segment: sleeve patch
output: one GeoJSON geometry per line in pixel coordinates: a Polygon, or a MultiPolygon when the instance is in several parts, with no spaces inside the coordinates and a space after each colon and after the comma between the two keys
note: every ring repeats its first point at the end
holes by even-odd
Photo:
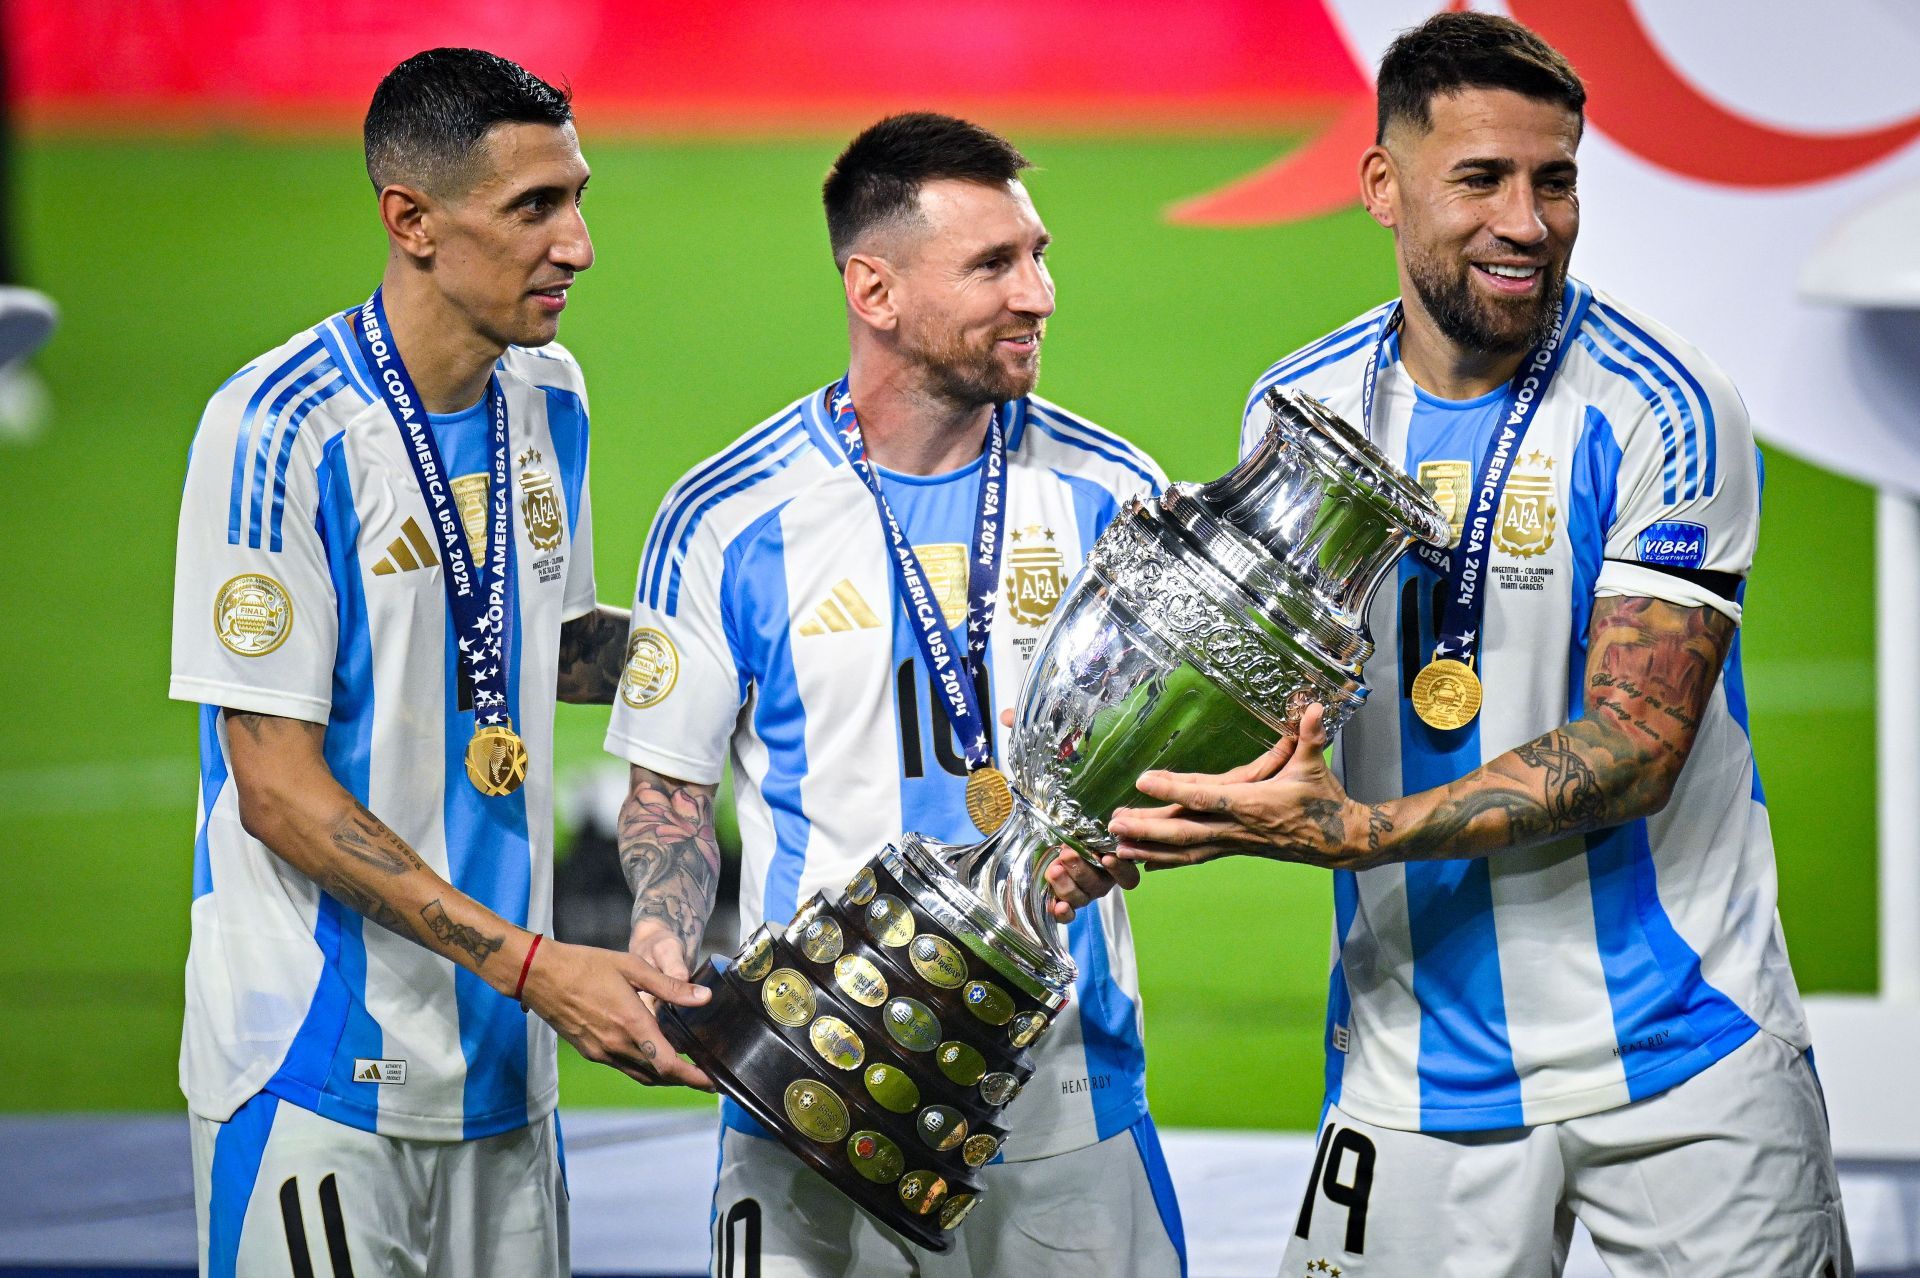
{"type": "Polygon", "coordinates": [[[293,620],[293,604],[283,586],[271,576],[250,573],[234,577],[223,586],[216,597],[213,622],[217,638],[228,650],[245,657],[263,656],[279,648],[291,633],[293,620]]]}
{"type": "Polygon", "coordinates": [[[1699,569],[1707,560],[1708,532],[1702,524],[1684,521],[1660,521],[1648,526],[1637,538],[1635,559],[1645,564],[1690,569],[1699,569]]]}
{"type": "Polygon", "coordinates": [[[662,631],[649,627],[635,629],[629,641],[626,664],[621,684],[622,698],[634,709],[643,709],[661,702],[672,690],[679,674],[679,657],[673,643],[662,631]]]}

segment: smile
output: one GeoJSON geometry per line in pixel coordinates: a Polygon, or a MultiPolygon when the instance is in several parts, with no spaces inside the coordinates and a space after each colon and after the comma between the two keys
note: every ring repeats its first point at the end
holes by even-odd
{"type": "Polygon", "coordinates": [[[1474,263],[1473,267],[1483,280],[1497,292],[1508,294],[1523,294],[1533,291],[1545,271],[1542,265],[1522,265],[1491,263],[1474,263]]]}

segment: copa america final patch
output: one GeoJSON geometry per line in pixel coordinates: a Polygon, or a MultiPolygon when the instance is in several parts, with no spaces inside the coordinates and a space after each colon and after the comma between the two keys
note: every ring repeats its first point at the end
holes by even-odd
{"type": "Polygon", "coordinates": [[[1701,524],[1683,521],[1661,521],[1650,525],[1638,538],[1636,559],[1646,564],[1698,570],[1706,561],[1707,531],[1701,524]]]}

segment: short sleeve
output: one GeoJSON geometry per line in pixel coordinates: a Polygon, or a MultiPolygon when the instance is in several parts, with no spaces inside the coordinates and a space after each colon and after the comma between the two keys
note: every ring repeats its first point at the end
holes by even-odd
{"type": "Polygon", "coordinates": [[[597,592],[594,573],[590,491],[590,465],[583,461],[583,471],[578,493],[568,564],[562,615],[563,621],[572,621],[593,611],[597,606],[597,592]]]}
{"type": "Polygon", "coordinates": [[[1730,587],[1749,572],[1757,542],[1761,471],[1746,408],[1729,381],[1714,368],[1676,371],[1676,393],[1639,407],[1625,422],[1610,422],[1620,451],[1615,491],[1615,514],[1606,536],[1605,561],[1596,583],[1596,594],[1655,597],[1682,606],[1709,606],[1739,622],[1741,609],[1730,587]]]}
{"type": "Polygon", "coordinates": [[[724,769],[730,739],[743,702],[746,682],[727,632],[723,593],[726,587],[724,556],[706,521],[697,527],[678,564],[677,589],[668,568],[673,562],[676,547],[660,542],[678,535],[669,515],[675,508],[670,497],[651,530],[641,564],[624,667],[606,739],[606,750],[625,761],[687,782],[716,784],[724,769]]]}
{"type": "Polygon", "coordinates": [[[311,442],[320,423],[311,421],[279,468],[256,466],[254,441],[241,428],[250,380],[242,377],[216,396],[203,416],[190,456],[178,529],[173,616],[170,697],[181,700],[320,723],[328,722],[337,638],[337,604],[327,552],[318,525],[321,448],[311,442]],[[258,468],[264,483],[249,483],[258,468]]]}

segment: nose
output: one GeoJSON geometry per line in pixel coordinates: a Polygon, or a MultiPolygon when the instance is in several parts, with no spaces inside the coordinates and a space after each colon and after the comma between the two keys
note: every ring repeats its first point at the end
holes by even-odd
{"type": "Polygon", "coordinates": [[[591,238],[580,208],[576,205],[564,217],[557,237],[550,252],[550,261],[575,272],[585,271],[593,265],[594,253],[591,238]]]}
{"type": "Polygon", "coordinates": [[[1013,277],[1013,291],[1008,301],[1008,308],[1016,313],[1042,319],[1049,317],[1055,310],[1055,287],[1043,260],[1030,256],[1013,277]]]}
{"type": "Polygon", "coordinates": [[[1549,232],[1540,195],[1533,183],[1522,178],[1505,182],[1488,228],[1494,235],[1513,244],[1530,247],[1540,244],[1547,239],[1549,232]]]}

